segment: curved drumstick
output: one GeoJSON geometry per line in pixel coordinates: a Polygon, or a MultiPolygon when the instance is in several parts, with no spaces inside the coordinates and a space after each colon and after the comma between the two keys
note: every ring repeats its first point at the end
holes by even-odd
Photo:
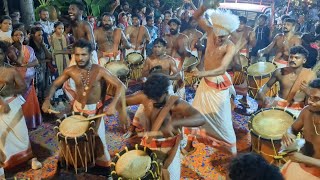
{"type": "Polygon", "coordinates": [[[48,109],[48,113],[51,114],[60,114],[60,112],[59,111],[51,110],[53,109],[48,109]]]}

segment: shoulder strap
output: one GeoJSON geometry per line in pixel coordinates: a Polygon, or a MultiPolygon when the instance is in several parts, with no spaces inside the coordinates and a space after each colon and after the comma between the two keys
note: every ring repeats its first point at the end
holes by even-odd
{"type": "Polygon", "coordinates": [[[288,103],[289,102],[290,103],[299,89],[300,89],[300,86],[304,80],[305,81],[308,82],[312,76],[312,74],[313,74],[311,70],[304,68],[303,68],[299,74],[298,78],[295,81],[288,94],[288,95],[286,99],[288,103]]]}

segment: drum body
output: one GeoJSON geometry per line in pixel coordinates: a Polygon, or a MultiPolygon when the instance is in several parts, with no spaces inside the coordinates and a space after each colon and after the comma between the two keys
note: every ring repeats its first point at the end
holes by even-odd
{"type": "Polygon", "coordinates": [[[137,52],[132,52],[128,54],[125,59],[129,66],[131,71],[130,75],[130,79],[134,79],[136,80],[142,77],[142,72],[144,60],[145,60],[143,55],[141,53],[137,52]]]}
{"type": "Polygon", "coordinates": [[[287,129],[291,126],[295,119],[294,115],[289,112],[282,109],[276,108],[270,108],[268,109],[263,109],[257,112],[253,115],[251,117],[248,124],[251,134],[251,141],[252,151],[261,154],[269,163],[273,163],[278,162],[279,164],[281,160],[284,160],[283,157],[278,155],[281,145],[281,140],[282,136],[286,133],[287,129]]]}
{"type": "Polygon", "coordinates": [[[65,115],[61,118],[57,120],[57,126],[54,127],[55,130],[57,130],[57,139],[58,139],[60,162],[66,164],[67,169],[69,165],[74,166],[76,174],[78,169],[79,168],[84,168],[86,172],[88,166],[94,163],[95,155],[94,149],[95,145],[95,130],[94,125],[95,127],[95,121],[88,121],[84,120],[89,116],[82,113],[72,112],[71,114],[65,115]]]}
{"type": "Polygon", "coordinates": [[[125,149],[120,152],[116,154],[111,164],[111,172],[112,178],[116,180],[121,179],[131,179],[152,180],[156,180],[160,179],[160,168],[157,162],[157,157],[155,153],[150,149],[144,146],[143,146],[137,144],[133,147],[125,147],[125,149]]]}
{"type": "MultiPolygon", "coordinates": [[[[246,78],[245,77],[245,72],[243,71],[235,71],[234,74],[233,83],[234,85],[238,85],[243,84],[246,78]]],[[[240,58],[240,62],[243,70],[244,67],[248,67],[249,63],[249,59],[245,56],[244,55],[240,55],[239,58],[240,58]]]]}
{"type": "MultiPolygon", "coordinates": [[[[248,86],[248,90],[249,96],[250,96],[256,100],[258,92],[262,86],[266,84],[271,77],[273,72],[276,70],[276,65],[272,63],[266,62],[258,62],[249,66],[246,73],[247,75],[248,86]]],[[[277,95],[278,91],[278,85],[276,84],[270,88],[270,92],[269,90],[266,95],[270,97],[273,97],[277,95]]]]}
{"type": "MultiPolygon", "coordinates": [[[[109,70],[112,74],[118,77],[121,81],[127,85],[129,76],[130,74],[130,70],[126,64],[122,62],[118,61],[114,61],[107,63],[105,66],[105,68],[109,70]]],[[[108,84],[107,87],[107,94],[113,96],[115,93],[115,88],[110,84],[108,84]]]]}

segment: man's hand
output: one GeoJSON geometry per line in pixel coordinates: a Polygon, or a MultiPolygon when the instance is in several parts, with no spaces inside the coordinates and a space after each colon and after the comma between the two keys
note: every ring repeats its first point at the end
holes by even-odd
{"type": "Polygon", "coordinates": [[[303,81],[300,86],[300,90],[306,93],[307,91],[308,85],[306,81],[303,81]]]}
{"type": "Polygon", "coordinates": [[[43,104],[42,106],[42,110],[44,113],[48,113],[50,108],[52,107],[50,103],[50,100],[46,99],[43,104]]]}
{"type": "Polygon", "coordinates": [[[199,78],[207,76],[206,75],[206,71],[203,71],[195,70],[191,72],[193,77],[198,77],[199,78]]]}
{"type": "Polygon", "coordinates": [[[0,114],[5,114],[9,113],[11,109],[8,103],[4,103],[4,104],[0,106],[0,114]]]}
{"type": "Polygon", "coordinates": [[[263,57],[264,54],[262,50],[258,50],[257,54],[259,58],[260,57],[263,57]]]}
{"type": "Polygon", "coordinates": [[[293,152],[293,153],[288,154],[288,158],[289,157],[291,161],[299,163],[304,163],[306,162],[306,158],[308,158],[308,156],[306,156],[301,153],[297,152],[293,152]]]}
{"type": "Polygon", "coordinates": [[[282,141],[286,147],[290,146],[293,142],[294,144],[294,140],[296,139],[296,136],[290,133],[285,133],[282,138],[282,141]]]}
{"type": "Polygon", "coordinates": [[[166,128],[164,128],[160,131],[163,133],[164,137],[171,137],[179,133],[180,132],[176,129],[174,127],[171,122],[168,122],[165,127],[166,128]]]}

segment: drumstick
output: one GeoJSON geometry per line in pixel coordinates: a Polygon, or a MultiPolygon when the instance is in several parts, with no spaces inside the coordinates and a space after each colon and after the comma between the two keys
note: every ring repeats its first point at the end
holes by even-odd
{"type": "Polygon", "coordinates": [[[160,131],[149,131],[147,132],[141,132],[136,135],[139,137],[144,137],[145,136],[150,137],[159,136],[163,136],[163,133],[160,131]]]}
{"type": "MultiPolygon", "coordinates": [[[[125,94],[125,90],[123,89],[121,93],[121,98],[122,108],[122,112],[125,118],[126,116],[127,118],[126,104],[125,94]]],[[[120,123],[124,124],[127,122],[122,122],[120,123]]]]}
{"type": "Polygon", "coordinates": [[[51,109],[48,109],[48,113],[52,114],[50,113],[55,114],[61,114],[59,113],[61,112],[57,111],[51,109]]]}
{"type": "Polygon", "coordinates": [[[106,113],[101,113],[103,114],[96,115],[82,120],[86,121],[93,120],[101,117],[106,116],[106,113]]]}

